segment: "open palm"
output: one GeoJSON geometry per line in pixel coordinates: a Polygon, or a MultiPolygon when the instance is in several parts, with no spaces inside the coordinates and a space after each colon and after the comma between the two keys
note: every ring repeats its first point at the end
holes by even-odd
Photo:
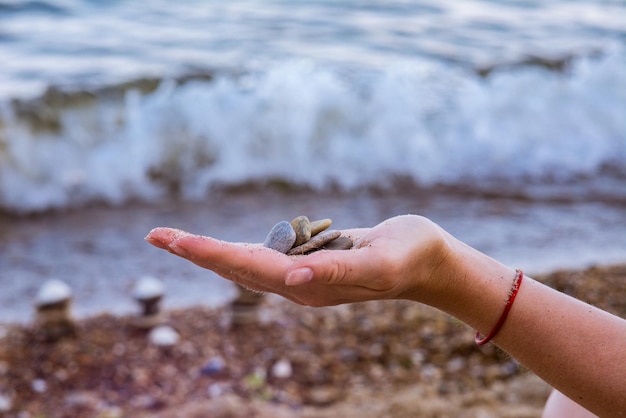
{"type": "Polygon", "coordinates": [[[404,298],[414,294],[420,283],[429,277],[431,268],[439,263],[441,258],[440,238],[443,231],[427,219],[417,216],[408,215],[392,218],[372,228],[343,230],[342,234],[351,238],[355,244],[352,250],[338,251],[323,250],[307,255],[289,256],[256,244],[226,242],[208,237],[195,235],[171,228],[156,228],[149,233],[145,240],[158,247],[167,250],[185,258],[201,267],[211,270],[225,278],[253,290],[276,293],[299,304],[321,306],[378,299],[404,298]]]}

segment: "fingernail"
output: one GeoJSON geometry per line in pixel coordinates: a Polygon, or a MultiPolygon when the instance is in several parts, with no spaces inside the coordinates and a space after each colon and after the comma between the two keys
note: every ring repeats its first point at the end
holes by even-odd
{"type": "Polygon", "coordinates": [[[168,249],[168,247],[159,240],[148,236],[144,238],[147,242],[156,247],[163,249],[168,249]]]}
{"type": "Polygon", "coordinates": [[[304,284],[310,282],[313,278],[313,272],[311,268],[305,267],[296,269],[289,273],[284,283],[289,286],[294,286],[304,284]]]}
{"type": "Polygon", "coordinates": [[[175,254],[180,256],[184,258],[190,258],[191,254],[189,251],[182,247],[178,245],[175,242],[169,245],[170,250],[174,252],[175,254]]]}

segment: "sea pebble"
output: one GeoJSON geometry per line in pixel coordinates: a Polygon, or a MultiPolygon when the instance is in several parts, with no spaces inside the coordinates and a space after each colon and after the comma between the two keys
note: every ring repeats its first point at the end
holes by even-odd
{"type": "Polygon", "coordinates": [[[225,391],[221,384],[217,383],[212,383],[214,384],[209,385],[207,389],[207,395],[211,398],[216,398],[221,396],[225,391]]]}
{"type": "Polygon", "coordinates": [[[163,347],[169,347],[175,345],[179,341],[180,337],[178,333],[171,326],[165,325],[161,325],[152,329],[149,334],[149,339],[152,344],[163,347]]]}
{"type": "Polygon", "coordinates": [[[213,376],[218,375],[224,371],[226,366],[226,363],[223,358],[219,356],[215,356],[208,361],[201,369],[200,371],[203,376],[213,376]]]}
{"type": "Polygon", "coordinates": [[[267,247],[283,253],[285,253],[291,249],[296,239],[296,233],[290,223],[286,221],[280,221],[271,229],[266,238],[263,245],[267,247]]]}
{"type": "Polygon", "coordinates": [[[325,245],[341,236],[341,232],[337,230],[328,230],[330,231],[325,231],[314,236],[307,242],[299,246],[293,248],[286,253],[289,255],[301,255],[314,250],[322,248],[325,245]]]}
{"type": "Polygon", "coordinates": [[[298,246],[308,241],[311,237],[311,224],[309,220],[306,216],[298,216],[291,221],[290,224],[293,228],[296,233],[296,238],[295,242],[292,246],[298,246]]]}
{"type": "Polygon", "coordinates": [[[13,405],[12,399],[7,395],[0,393],[0,412],[7,412],[11,410],[13,405]]]}
{"type": "Polygon", "coordinates": [[[53,305],[70,299],[72,295],[72,290],[66,283],[58,279],[51,279],[43,284],[37,295],[36,301],[39,306],[53,305]]]}
{"type": "Polygon", "coordinates": [[[354,244],[353,245],[353,241],[349,238],[345,236],[341,236],[336,239],[330,242],[323,247],[323,249],[332,250],[348,250],[352,248],[354,244]]]}
{"type": "Polygon", "coordinates": [[[99,412],[97,416],[99,418],[123,418],[126,416],[125,415],[121,408],[116,406],[104,406],[99,412]]]}
{"type": "Polygon", "coordinates": [[[281,359],[274,364],[271,371],[273,377],[280,379],[286,379],[292,376],[292,366],[289,360],[285,359],[281,359]]]}
{"type": "Polygon", "coordinates": [[[327,406],[332,404],[338,401],[342,396],[341,389],[331,385],[325,386],[316,386],[311,388],[305,396],[307,402],[317,406],[327,406]]]}
{"type": "Polygon", "coordinates": [[[329,219],[321,219],[323,220],[319,220],[310,222],[311,230],[311,235],[314,236],[327,229],[331,226],[333,220],[329,219]]]}
{"type": "Polygon", "coordinates": [[[41,379],[34,379],[31,383],[31,388],[34,392],[41,393],[45,392],[47,389],[47,384],[45,380],[41,379]]]}
{"type": "Polygon", "coordinates": [[[85,390],[83,391],[72,391],[65,396],[63,404],[66,408],[71,409],[79,409],[94,410],[101,405],[101,400],[99,395],[94,391],[89,391],[85,390]]]}

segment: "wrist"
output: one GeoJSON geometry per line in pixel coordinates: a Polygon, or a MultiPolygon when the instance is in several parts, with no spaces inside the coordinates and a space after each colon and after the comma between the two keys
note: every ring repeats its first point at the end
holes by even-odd
{"type": "Polygon", "coordinates": [[[403,297],[412,301],[429,305],[440,309],[441,300],[446,298],[450,284],[450,278],[453,276],[452,271],[454,267],[456,239],[436,224],[432,223],[433,232],[430,236],[426,249],[421,247],[416,249],[415,264],[412,268],[406,269],[412,272],[409,278],[409,283],[408,290],[403,297]]]}
{"type": "Polygon", "coordinates": [[[443,311],[453,316],[479,331],[487,333],[497,321],[515,276],[515,270],[504,265],[469,246],[446,232],[442,230],[441,238],[438,242],[436,254],[422,279],[417,281],[420,285],[418,290],[412,293],[411,300],[426,304],[443,311]]]}

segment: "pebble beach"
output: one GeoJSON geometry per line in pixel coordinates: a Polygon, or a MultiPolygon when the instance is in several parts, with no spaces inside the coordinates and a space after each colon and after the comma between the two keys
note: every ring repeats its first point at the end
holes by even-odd
{"type": "MultiPolygon", "coordinates": [[[[173,343],[162,344],[151,339],[148,331],[133,326],[133,315],[119,316],[103,314],[77,321],[76,333],[53,342],[44,340],[34,326],[2,326],[0,337],[0,410],[5,417],[125,417],[130,416],[181,417],[333,417],[338,415],[372,417],[539,417],[550,388],[536,376],[492,345],[480,348],[473,343],[473,331],[446,315],[427,307],[403,301],[374,302],[325,308],[300,307],[275,296],[267,296],[259,307],[257,324],[232,326],[230,309],[198,307],[164,312],[163,323],[173,327],[179,338],[173,343]]],[[[626,290],[626,265],[580,270],[564,270],[536,277],[546,284],[621,316],[626,315],[623,295],[626,290]]]]}
{"type": "Polygon", "coordinates": [[[508,265],[521,268],[531,276],[561,269],[583,269],[593,265],[605,266],[626,262],[626,213],[623,202],[536,200],[513,197],[489,197],[438,190],[422,190],[410,187],[394,190],[348,193],[289,190],[270,186],[215,192],[211,197],[199,202],[183,202],[172,199],[154,204],[135,203],[119,207],[96,206],[55,211],[29,216],[0,215],[0,323],[27,323],[33,320],[33,304],[40,286],[47,280],[58,279],[68,284],[74,294],[73,313],[80,318],[106,313],[121,315],[135,312],[136,305],[132,295],[135,284],[142,276],[154,276],[163,281],[166,293],[164,307],[174,309],[196,306],[220,307],[237,296],[236,288],[220,277],[174,257],[168,257],[143,241],[153,227],[168,226],[229,241],[263,243],[273,225],[305,213],[311,220],[332,219],[332,230],[373,226],[395,215],[416,214],[428,217],[465,242],[508,265]]]}

